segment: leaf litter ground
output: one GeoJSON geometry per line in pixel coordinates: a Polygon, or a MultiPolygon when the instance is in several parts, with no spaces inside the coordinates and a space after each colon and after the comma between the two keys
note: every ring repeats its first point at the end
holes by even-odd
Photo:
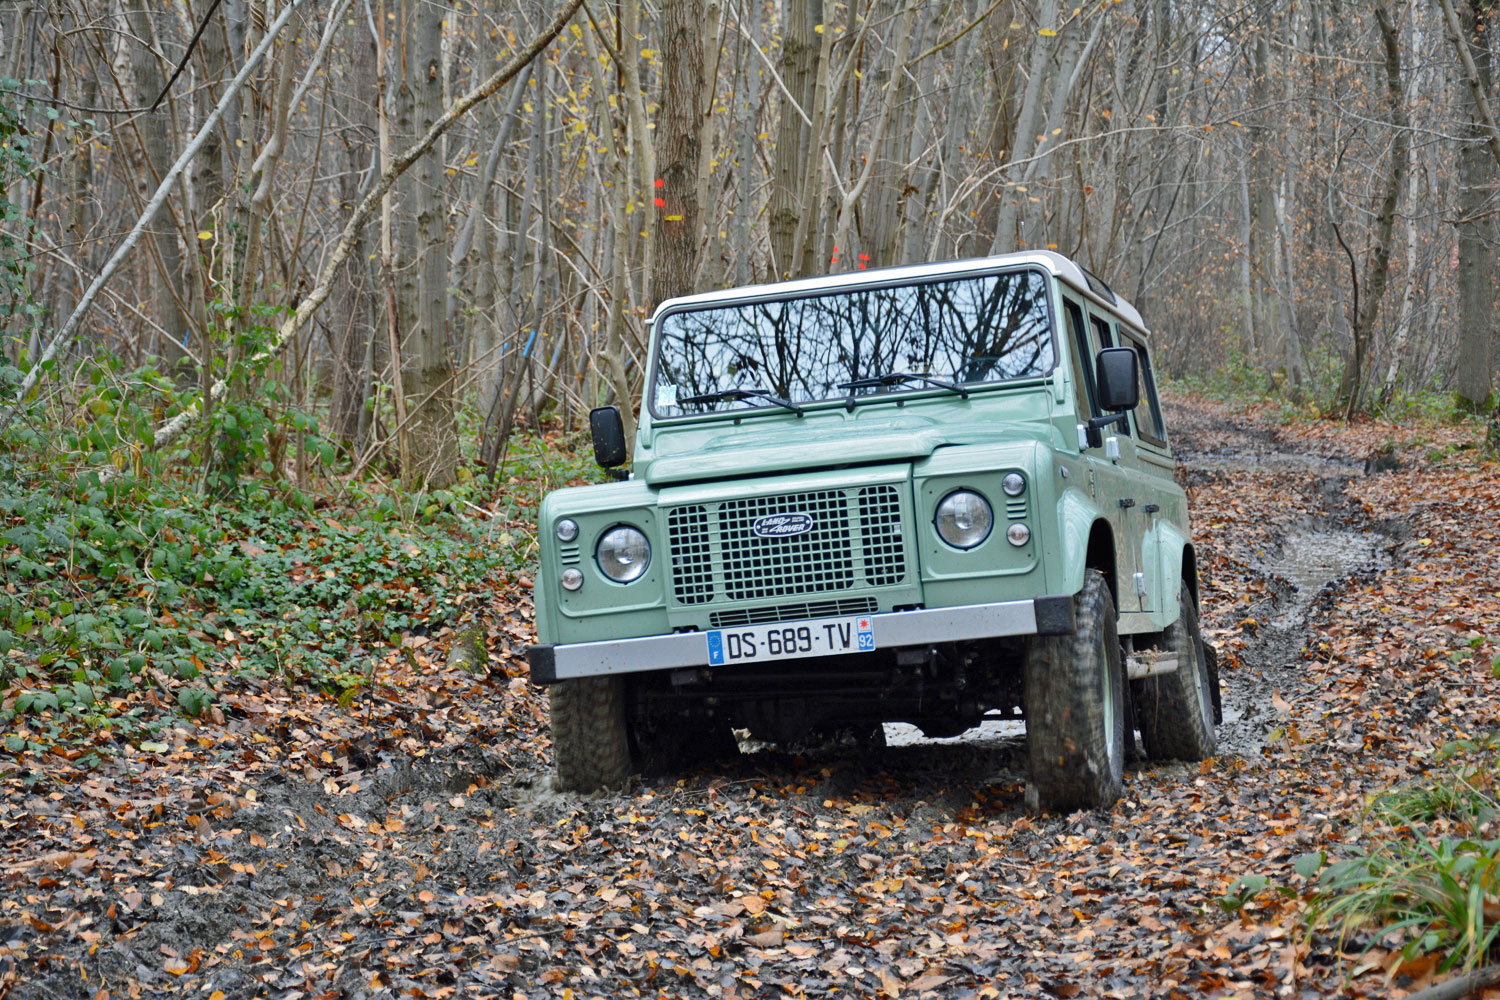
{"type": "Polygon", "coordinates": [[[1303,890],[1291,861],[1310,850],[1348,851],[1370,793],[1423,774],[1438,744],[1495,727],[1500,699],[1488,666],[1500,633],[1500,472],[1472,458],[1467,431],[1312,423],[1276,428],[1268,415],[1179,398],[1169,406],[1204,568],[1204,627],[1220,652],[1226,718],[1219,756],[1201,765],[1131,763],[1124,798],[1110,811],[1034,817],[1024,811],[1024,746],[1016,737],[871,750],[756,751],[722,767],[599,797],[551,792],[544,693],[525,679],[531,603],[523,593],[491,595],[487,676],[447,668],[443,637],[413,637],[379,667],[375,684],[346,707],[311,691],[240,680],[219,694],[223,722],[185,723],[88,771],[60,757],[26,753],[3,764],[0,961],[12,997],[591,997],[1377,996],[1397,997],[1428,982],[1432,969],[1402,968],[1383,942],[1302,935],[1302,900],[1265,891],[1231,915],[1216,903],[1244,874],[1303,890]],[[1363,455],[1394,439],[1403,469],[1364,476],[1363,455]]]}

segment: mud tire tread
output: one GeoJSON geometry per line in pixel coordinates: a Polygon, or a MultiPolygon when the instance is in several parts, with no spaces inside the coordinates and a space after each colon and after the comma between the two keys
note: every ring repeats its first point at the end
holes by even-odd
{"type": "Polygon", "coordinates": [[[612,790],[622,787],[633,773],[623,679],[617,676],[597,676],[558,681],[549,688],[551,728],[558,789],[566,791],[591,792],[601,789],[612,790]]]}
{"type": "Polygon", "coordinates": [[[1160,760],[1200,761],[1212,756],[1216,749],[1216,730],[1204,717],[1198,698],[1197,680],[1200,674],[1210,696],[1209,715],[1213,715],[1212,686],[1215,681],[1206,658],[1196,610],[1189,590],[1184,585],[1179,592],[1180,611],[1178,619],[1163,632],[1160,648],[1179,657],[1179,668],[1174,672],[1132,682],[1132,696],[1143,745],[1149,758],[1160,760]]]}
{"type": "Polygon", "coordinates": [[[1124,681],[1115,608],[1107,582],[1099,572],[1089,570],[1083,588],[1075,598],[1075,629],[1070,635],[1034,637],[1028,641],[1024,669],[1024,692],[1031,777],[1027,798],[1031,807],[1056,812],[1110,807],[1119,797],[1122,787],[1127,732],[1124,681]],[[1112,686],[1114,714],[1108,719],[1101,681],[1112,686]],[[1106,725],[1114,726],[1114,753],[1107,751],[1106,725]],[[1099,663],[1101,646],[1106,663],[1099,663]]]}

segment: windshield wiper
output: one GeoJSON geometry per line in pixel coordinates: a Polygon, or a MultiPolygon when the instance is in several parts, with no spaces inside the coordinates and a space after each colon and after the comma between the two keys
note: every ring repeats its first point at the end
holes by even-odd
{"type": "Polygon", "coordinates": [[[968,398],[969,392],[965,387],[951,381],[920,373],[891,372],[880,375],[857,379],[847,382],[837,384],[838,388],[853,390],[856,389],[892,386],[910,382],[919,382],[956,392],[964,399],[968,398]]]}
{"type": "Polygon", "coordinates": [[[752,388],[731,388],[683,398],[679,403],[696,404],[705,404],[723,401],[733,401],[751,399],[763,399],[768,402],[792,411],[800,417],[804,416],[804,409],[795,403],[776,395],[767,389],[750,387],[752,388]]]}

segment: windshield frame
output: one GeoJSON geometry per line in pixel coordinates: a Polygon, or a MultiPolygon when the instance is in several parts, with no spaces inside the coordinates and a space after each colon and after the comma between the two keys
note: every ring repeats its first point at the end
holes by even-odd
{"type": "MultiPolygon", "coordinates": [[[[666,415],[658,413],[655,402],[662,337],[660,333],[662,321],[673,315],[768,302],[797,300],[847,292],[858,292],[1030,272],[1041,276],[1047,286],[1043,298],[1051,344],[1051,364],[1046,370],[1021,377],[1001,380],[959,383],[971,396],[1044,382],[1052,377],[1059,364],[1060,343],[1057,318],[1055,274],[1041,262],[1029,261],[1020,263],[915,276],[905,275],[885,280],[815,286],[792,293],[768,291],[742,297],[731,297],[709,302],[690,302],[658,312],[652,319],[651,347],[648,358],[649,372],[643,404],[655,423],[679,424],[726,418],[735,420],[754,415],[791,412],[774,405],[755,405],[721,411],[666,415]]],[[[888,391],[863,395],[846,394],[796,402],[808,411],[847,407],[852,399],[854,407],[926,397],[957,395],[950,389],[916,383],[892,386],[888,391]]]]}

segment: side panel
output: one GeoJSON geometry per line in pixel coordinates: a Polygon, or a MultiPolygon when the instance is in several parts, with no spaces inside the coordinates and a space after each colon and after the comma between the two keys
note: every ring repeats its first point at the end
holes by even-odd
{"type": "Polygon", "coordinates": [[[1179,617],[1179,603],[1176,599],[1182,573],[1184,551],[1188,542],[1187,536],[1177,525],[1158,516],[1154,529],[1149,535],[1147,544],[1156,551],[1151,572],[1155,579],[1153,589],[1162,597],[1152,615],[1153,621],[1161,628],[1165,628],[1179,617]]]}

